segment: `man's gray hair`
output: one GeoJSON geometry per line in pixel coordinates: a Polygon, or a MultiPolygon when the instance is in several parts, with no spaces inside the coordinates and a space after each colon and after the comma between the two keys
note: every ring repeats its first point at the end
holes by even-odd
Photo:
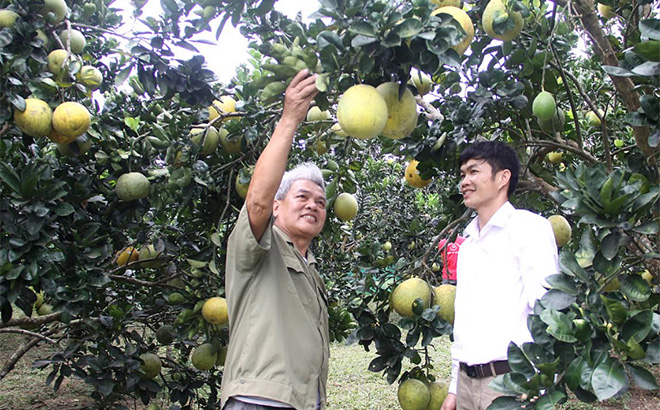
{"type": "Polygon", "coordinates": [[[284,173],[283,177],[275,197],[275,199],[280,200],[284,199],[294,181],[301,180],[309,180],[321,187],[325,192],[325,184],[321,170],[314,163],[309,162],[299,164],[292,169],[284,173]]]}

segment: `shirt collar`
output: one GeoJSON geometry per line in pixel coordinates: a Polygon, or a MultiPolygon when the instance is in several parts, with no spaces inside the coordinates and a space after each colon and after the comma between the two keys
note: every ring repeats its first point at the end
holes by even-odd
{"type": "Polygon", "coordinates": [[[298,251],[295,247],[289,235],[279,227],[273,223],[273,229],[277,231],[285,240],[292,248],[296,254],[300,255],[308,264],[316,264],[317,262],[309,246],[307,252],[307,258],[303,257],[298,251]]]}
{"type": "Polygon", "coordinates": [[[490,219],[486,225],[486,226],[479,230],[478,221],[478,216],[473,219],[468,225],[465,230],[466,235],[477,238],[493,227],[502,227],[504,226],[515,209],[511,203],[507,201],[500,207],[490,219]]]}

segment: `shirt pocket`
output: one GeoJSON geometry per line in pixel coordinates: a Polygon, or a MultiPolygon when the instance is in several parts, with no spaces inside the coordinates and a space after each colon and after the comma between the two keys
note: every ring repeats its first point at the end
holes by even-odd
{"type": "Polygon", "coordinates": [[[303,304],[308,305],[311,303],[309,287],[303,266],[301,261],[294,256],[287,255],[283,258],[288,271],[287,280],[287,289],[289,293],[296,295],[303,304]]]}

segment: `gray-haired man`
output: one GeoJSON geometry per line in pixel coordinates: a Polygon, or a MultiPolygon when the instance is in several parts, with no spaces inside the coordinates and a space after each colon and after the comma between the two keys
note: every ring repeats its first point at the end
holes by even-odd
{"type": "Polygon", "coordinates": [[[312,164],[302,164],[285,174],[286,165],[296,129],[303,120],[316,93],[315,78],[304,69],[294,77],[286,91],[283,114],[269,142],[256,164],[244,206],[229,240],[226,269],[226,294],[228,303],[230,340],[222,382],[222,401],[225,410],[249,410],[279,408],[324,409],[329,355],[327,299],[325,287],[316,269],[316,261],[309,249],[311,241],[321,232],[326,218],[324,182],[320,170],[312,164]]]}

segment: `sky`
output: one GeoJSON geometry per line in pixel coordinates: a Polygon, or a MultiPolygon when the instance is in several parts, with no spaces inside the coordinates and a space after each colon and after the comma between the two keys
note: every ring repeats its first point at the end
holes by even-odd
{"type": "MultiPolygon", "coordinates": [[[[209,69],[214,71],[219,81],[227,83],[233,77],[236,68],[242,63],[246,62],[249,57],[247,50],[248,41],[240,34],[239,30],[233,27],[228,21],[216,45],[212,46],[204,44],[194,43],[206,60],[209,69]]],[[[318,2],[314,0],[278,0],[275,4],[275,9],[291,17],[295,16],[297,12],[301,12],[304,19],[318,9],[318,2]]],[[[130,28],[133,24],[131,13],[134,7],[129,0],[118,0],[112,5],[127,11],[124,15],[125,24],[130,28]]],[[[162,11],[159,0],[149,0],[143,9],[143,14],[140,18],[148,16],[157,17],[162,11]]],[[[204,32],[208,37],[200,37],[215,42],[215,33],[220,22],[221,18],[216,18],[211,24],[211,32],[204,32]]],[[[192,57],[192,53],[182,50],[175,50],[180,58],[185,59],[192,57]]],[[[139,21],[135,26],[135,30],[142,31],[139,21]]]]}

